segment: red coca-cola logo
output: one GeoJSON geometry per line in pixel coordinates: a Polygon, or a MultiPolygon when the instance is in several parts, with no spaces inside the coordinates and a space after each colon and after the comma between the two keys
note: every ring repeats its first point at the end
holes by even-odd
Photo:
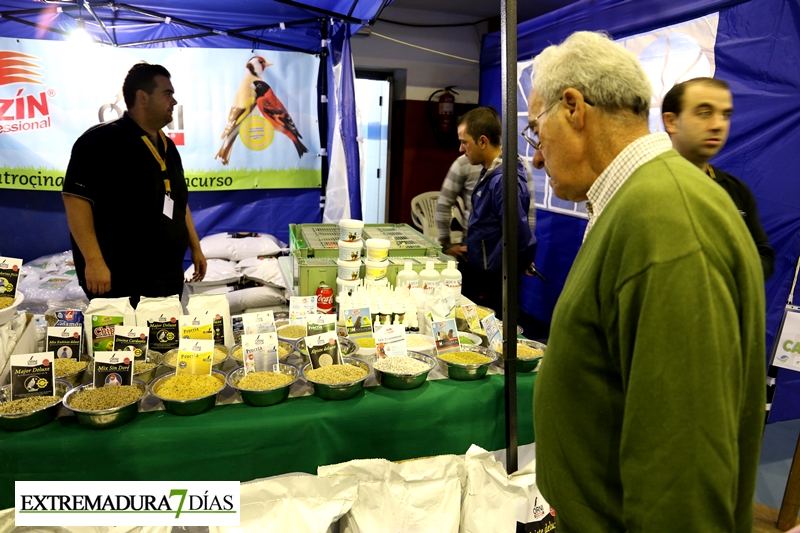
{"type": "Polygon", "coordinates": [[[332,305],[333,301],[333,296],[331,295],[329,296],[319,296],[317,300],[318,306],[325,305],[332,305]]]}

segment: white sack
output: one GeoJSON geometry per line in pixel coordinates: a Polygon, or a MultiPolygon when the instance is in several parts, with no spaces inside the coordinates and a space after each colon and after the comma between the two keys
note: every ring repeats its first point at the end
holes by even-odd
{"type": "Polygon", "coordinates": [[[189,296],[189,301],[187,307],[187,314],[198,316],[208,316],[213,323],[214,329],[214,338],[216,344],[223,344],[230,349],[235,344],[234,339],[231,320],[231,312],[229,304],[225,294],[194,294],[189,296]]]}
{"type": "Polygon", "coordinates": [[[289,249],[286,244],[271,235],[265,234],[257,234],[251,237],[235,238],[229,233],[222,233],[204,237],[200,242],[202,251],[207,259],[212,258],[225,259],[235,261],[240,261],[247,258],[262,256],[273,256],[289,249]]]}
{"type": "MultiPolygon", "coordinates": [[[[189,283],[194,286],[217,285],[237,282],[241,279],[241,275],[235,262],[218,259],[208,259],[206,273],[202,281],[193,281],[189,283]]],[[[183,279],[191,280],[195,270],[193,264],[186,269],[183,279]]]]}
{"type": "Polygon", "coordinates": [[[271,285],[275,287],[284,288],[285,283],[276,258],[250,258],[242,260],[238,264],[238,268],[244,276],[260,283],[271,285]]]}
{"type": "Polygon", "coordinates": [[[318,467],[318,476],[327,478],[341,476],[355,477],[359,482],[358,498],[350,510],[340,521],[340,533],[410,532],[419,533],[456,533],[459,527],[462,487],[467,479],[462,458],[451,455],[439,456],[395,463],[383,459],[357,460],[335,465],[318,467]]]}
{"type": "MultiPolygon", "coordinates": [[[[123,326],[136,326],[136,320],[135,312],[130,303],[130,297],[123,297],[119,298],[96,298],[90,301],[89,305],[84,312],[84,326],[85,336],[87,343],[89,356],[93,356],[94,352],[93,340],[92,331],[93,333],[92,316],[97,315],[111,317],[123,317],[123,326]]],[[[113,341],[113,335],[109,338],[113,341]]]]}
{"type": "Polygon", "coordinates": [[[231,313],[236,314],[240,313],[247,309],[282,305],[286,303],[285,290],[281,288],[277,288],[269,286],[255,287],[242,289],[230,292],[226,295],[231,309],[231,313]]]}

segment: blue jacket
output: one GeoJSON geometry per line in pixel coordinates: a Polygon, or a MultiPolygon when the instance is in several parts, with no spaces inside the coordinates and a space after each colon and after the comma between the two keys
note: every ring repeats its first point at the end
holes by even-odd
{"type": "MultiPolygon", "coordinates": [[[[502,270],[502,242],[503,188],[502,163],[481,178],[473,191],[472,200],[473,209],[469,221],[467,234],[468,262],[484,270],[498,271],[502,270]]],[[[518,264],[525,268],[534,260],[536,241],[528,223],[528,213],[531,199],[527,184],[525,170],[518,158],[518,216],[517,220],[518,236],[518,264]]]]}

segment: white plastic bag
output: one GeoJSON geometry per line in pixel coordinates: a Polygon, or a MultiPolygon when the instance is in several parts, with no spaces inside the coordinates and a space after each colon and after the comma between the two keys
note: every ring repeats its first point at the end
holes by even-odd
{"type": "Polygon", "coordinates": [[[213,322],[215,344],[223,344],[230,349],[234,343],[234,339],[231,321],[231,312],[229,304],[225,294],[193,294],[189,296],[189,301],[187,307],[187,314],[201,316],[207,315],[213,322]]]}
{"type": "Polygon", "coordinates": [[[204,237],[200,242],[203,253],[207,259],[212,258],[225,259],[235,261],[240,261],[247,258],[263,256],[273,256],[287,250],[287,245],[271,235],[265,234],[244,234],[249,236],[240,237],[241,234],[222,233],[204,237]]]}
{"type": "Polygon", "coordinates": [[[257,282],[270,285],[281,288],[285,287],[285,283],[279,268],[277,258],[249,258],[243,260],[238,263],[238,267],[242,274],[246,277],[257,282]]]}
{"type": "Polygon", "coordinates": [[[281,288],[277,288],[269,286],[254,287],[237,290],[227,293],[227,296],[231,311],[231,313],[236,314],[240,313],[247,309],[259,308],[273,306],[282,305],[286,303],[285,290],[281,288]]]}
{"type": "MultiPolygon", "coordinates": [[[[235,262],[218,259],[209,259],[207,262],[207,269],[203,281],[192,281],[190,285],[197,286],[219,285],[238,282],[242,277],[235,262]]],[[[185,279],[191,280],[194,273],[194,265],[190,265],[185,272],[185,279]]]]}

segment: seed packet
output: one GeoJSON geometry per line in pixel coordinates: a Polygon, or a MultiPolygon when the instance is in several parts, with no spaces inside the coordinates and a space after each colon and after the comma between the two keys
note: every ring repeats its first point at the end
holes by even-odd
{"type": "Polygon", "coordinates": [[[489,347],[493,350],[498,351],[502,350],[502,335],[498,324],[495,315],[492,313],[480,321],[484,327],[488,341],[489,347]]]}
{"type": "Polygon", "coordinates": [[[241,338],[244,333],[244,327],[242,315],[232,315],[231,318],[232,330],[234,338],[235,343],[241,343],[241,338]]]}
{"type": "Polygon", "coordinates": [[[119,325],[136,326],[136,320],[135,313],[127,296],[121,298],[96,298],[92,300],[84,313],[85,321],[84,327],[88,346],[89,355],[93,355],[95,351],[113,351],[114,331],[115,326],[119,325]]]}
{"type": "Polygon", "coordinates": [[[77,360],[80,358],[82,343],[82,327],[47,327],[46,352],[50,353],[54,358],[69,358],[77,360]]]}
{"type": "Polygon", "coordinates": [[[93,383],[95,388],[110,386],[131,385],[133,377],[133,359],[129,351],[107,351],[96,353],[94,363],[94,374],[93,383]]]}
{"type": "MultiPolygon", "coordinates": [[[[13,303],[15,298],[18,284],[20,271],[23,263],[22,259],[4,257],[0,257],[0,298],[10,298],[13,303]]],[[[7,306],[0,306],[2,308],[7,306]]]]}
{"type": "Polygon", "coordinates": [[[178,347],[180,338],[178,318],[184,314],[178,295],[154,298],[142,298],[136,308],[136,325],[149,327],[148,338],[148,348],[163,353],[178,347]]]}
{"type": "Polygon", "coordinates": [[[54,396],[54,370],[52,362],[52,353],[35,353],[33,354],[25,354],[11,355],[10,359],[11,369],[11,400],[37,396],[54,396]]]}
{"type": "Polygon", "coordinates": [[[375,331],[374,335],[376,346],[376,353],[378,358],[382,358],[394,356],[407,356],[407,351],[405,333],[405,328],[401,325],[387,325],[375,331]]]}
{"type": "Polygon", "coordinates": [[[249,335],[276,331],[274,317],[272,311],[262,311],[260,312],[242,314],[243,334],[249,335]]]}
{"type": "Polygon", "coordinates": [[[211,375],[212,371],[214,344],[214,340],[203,340],[181,339],[179,347],[179,351],[176,363],[176,374],[211,375]]]}
{"type": "Polygon", "coordinates": [[[345,327],[347,332],[347,337],[352,338],[360,338],[372,336],[373,331],[373,325],[369,307],[349,309],[344,310],[345,327]]]}
{"type": "Polygon", "coordinates": [[[215,344],[219,344],[224,345],[230,349],[233,345],[234,338],[232,328],[230,306],[226,294],[194,294],[189,296],[189,301],[187,307],[187,314],[194,315],[207,315],[211,320],[213,324],[215,344]]]}
{"type": "Polygon", "coordinates": [[[335,331],[336,327],[336,315],[330,314],[317,314],[308,316],[306,321],[307,335],[312,336],[322,334],[328,332],[335,331]]]}
{"type": "Polygon", "coordinates": [[[464,315],[468,325],[468,329],[471,331],[475,330],[480,329],[480,322],[477,311],[477,306],[474,304],[461,305],[461,307],[464,315]]]}
{"type": "Polygon", "coordinates": [[[455,319],[448,319],[443,321],[434,321],[432,324],[432,329],[435,342],[435,347],[438,355],[451,352],[455,352],[460,350],[460,341],[458,335],[458,331],[456,326],[455,319]]]}
{"type": "Polygon", "coordinates": [[[180,340],[190,339],[193,340],[209,340],[214,341],[214,332],[213,323],[208,316],[202,315],[184,315],[179,318],[180,332],[180,340]]]}
{"type": "Polygon", "coordinates": [[[318,335],[308,336],[305,337],[307,347],[312,366],[314,369],[335,364],[342,364],[339,346],[337,336],[335,331],[330,331],[318,335]]]}
{"type": "Polygon", "coordinates": [[[279,372],[278,343],[277,333],[273,332],[267,332],[256,334],[246,334],[242,336],[242,351],[245,374],[256,371],[261,372],[279,372]]]}
{"type": "Polygon", "coordinates": [[[142,326],[115,327],[114,344],[114,350],[131,352],[132,358],[136,361],[145,362],[148,348],[148,340],[149,328],[142,326]]]}

